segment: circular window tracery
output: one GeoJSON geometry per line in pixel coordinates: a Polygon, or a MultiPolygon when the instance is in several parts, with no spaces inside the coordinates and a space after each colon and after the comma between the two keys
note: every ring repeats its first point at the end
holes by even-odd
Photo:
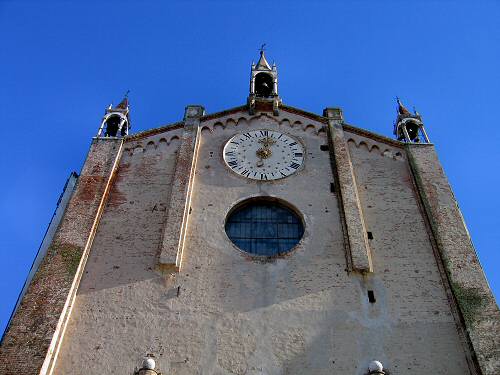
{"type": "Polygon", "coordinates": [[[228,216],[225,226],[225,231],[232,242],[239,248],[244,251],[254,255],[267,256],[275,256],[287,253],[300,241],[304,233],[304,226],[300,217],[291,209],[275,200],[256,200],[252,199],[235,208],[228,216]]]}

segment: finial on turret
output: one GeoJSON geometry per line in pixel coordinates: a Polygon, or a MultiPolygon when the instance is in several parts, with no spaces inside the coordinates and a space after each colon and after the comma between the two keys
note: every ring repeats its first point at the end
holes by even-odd
{"type": "Polygon", "coordinates": [[[420,113],[418,112],[415,106],[413,106],[413,109],[415,117],[416,117],[420,120],[422,120],[420,113]]]}

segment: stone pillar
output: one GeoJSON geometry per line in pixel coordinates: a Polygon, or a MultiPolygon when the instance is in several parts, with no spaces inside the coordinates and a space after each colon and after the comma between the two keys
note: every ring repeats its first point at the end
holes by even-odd
{"type": "Polygon", "coordinates": [[[60,225],[23,298],[4,335],[0,348],[0,374],[21,374],[44,375],[52,372],[78,287],[99,221],[121,153],[123,139],[114,138],[94,138],[79,178],[60,225]]]}
{"type": "Polygon", "coordinates": [[[406,147],[412,171],[438,248],[451,289],[461,314],[463,324],[469,340],[469,344],[483,375],[489,375],[500,374],[500,313],[483,272],[456,200],[432,144],[415,144],[409,143],[406,147]]]}
{"type": "Polygon", "coordinates": [[[250,85],[250,94],[255,94],[255,76],[256,75],[252,74],[250,85]]]}
{"type": "Polygon", "coordinates": [[[328,134],[330,147],[334,149],[330,153],[337,181],[339,202],[343,215],[344,223],[343,228],[345,232],[347,241],[346,247],[351,263],[349,268],[355,271],[363,272],[373,272],[369,245],[357,189],[356,181],[346,139],[345,139],[342,125],[343,121],[342,111],[337,108],[325,108],[323,115],[328,118],[328,134]]]}
{"type": "Polygon", "coordinates": [[[195,177],[195,173],[200,137],[200,119],[205,113],[203,106],[187,106],[185,111],[184,122],[184,130],[177,157],[170,200],[164,232],[159,262],[162,269],[168,271],[179,271],[182,263],[182,258],[189,217],[192,192],[195,177]]]}

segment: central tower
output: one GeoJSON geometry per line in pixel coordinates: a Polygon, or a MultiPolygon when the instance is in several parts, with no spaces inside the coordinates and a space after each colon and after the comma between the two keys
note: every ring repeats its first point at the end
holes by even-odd
{"type": "Polygon", "coordinates": [[[263,45],[260,51],[260,57],[256,65],[254,62],[251,67],[250,92],[248,99],[248,105],[250,114],[254,114],[257,102],[266,103],[272,103],[272,106],[274,115],[279,115],[279,106],[281,103],[278,93],[278,76],[276,64],[273,63],[272,68],[268,63],[265,56],[264,45],[263,45]]]}

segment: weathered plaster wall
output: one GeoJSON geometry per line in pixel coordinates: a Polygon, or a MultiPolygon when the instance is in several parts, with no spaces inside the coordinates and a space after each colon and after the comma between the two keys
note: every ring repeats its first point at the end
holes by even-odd
{"type": "Polygon", "coordinates": [[[422,217],[417,204],[404,152],[372,142],[367,150],[355,134],[349,147],[366,225],[375,238],[370,241],[374,272],[370,277],[346,272],[346,257],[336,195],[329,190],[333,179],[328,152],[319,150],[327,141],[323,123],[283,111],[279,116],[249,116],[243,112],[203,122],[187,237],[180,273],[164,274],[156,269],[175,159],[175,138],[169,146],[169,139],[177,130],[126,143],[125,148],[135,147],[133,154],[125,153],[96,237],[59,358],[55,374],[130,374],[146,353],[155,355],[159,369],[168,374],[364,374],[369,360],[380,359],[392,374],[442,374],[467,373],[467,365],[422,217]],[[262,195],[279,198],[294,206],[303,214],[306,227],[304,238],[290,255],[271,260],[255,260],[237,249],[225,235],[224,217],[236,203],[247,198],[262,195]],[[278,129],[299,138],[308,150],[304,167],[293,176],[273,182],[250,181],[229,171],[222,161],[222,145],[237,132],[258,128],[278,129]],[[374,290],[377,302],[368,303],[367,290],[374,290]]]}
{"type": "Polygon", "coordinates": [[[179,132],[175,130],[167,134],[126,142],[115,179],[93,245],[77,296],[55,373],[87,374],[98,373],[100,369],[113,369],[110,373],[128,373],[134,368],[127,367],[127,372],[122,368],[135,360],[131,355],[138,350],[144,351],[147,346],[138,336],[148,334],[147,327],[156,319],[151,315],[145,313],[144,306],[157,304],[165,292],[162,279],[154,271],[155,261],[161,240],[163,223],[166,214],[179,140],[179,132]],[[115,367],[122,370],[115,372],[115,367]]]}
{"type": "Polygon", "coordinates": [[[375,288],[375,294],[381,296],[377,301],[387,314],[386,326],[380,336],[382,345],[390,350],[386,352],[388,364],[393,361],[391,357],[406,357],[403,363],[398,364],[399,371],[406,370],[405,366],[411,367],[406,373],[428,372],[445,374],[458,373],[469,373],[465,355],[466,348],[460,340],[430,240],[421,211],[419,207],[404,149],[399,148],[351,134],[348,139],[367,231],[372,232],[373,238],[370,242],[374,272],[366,281],[369,288],[375,288]]]}

